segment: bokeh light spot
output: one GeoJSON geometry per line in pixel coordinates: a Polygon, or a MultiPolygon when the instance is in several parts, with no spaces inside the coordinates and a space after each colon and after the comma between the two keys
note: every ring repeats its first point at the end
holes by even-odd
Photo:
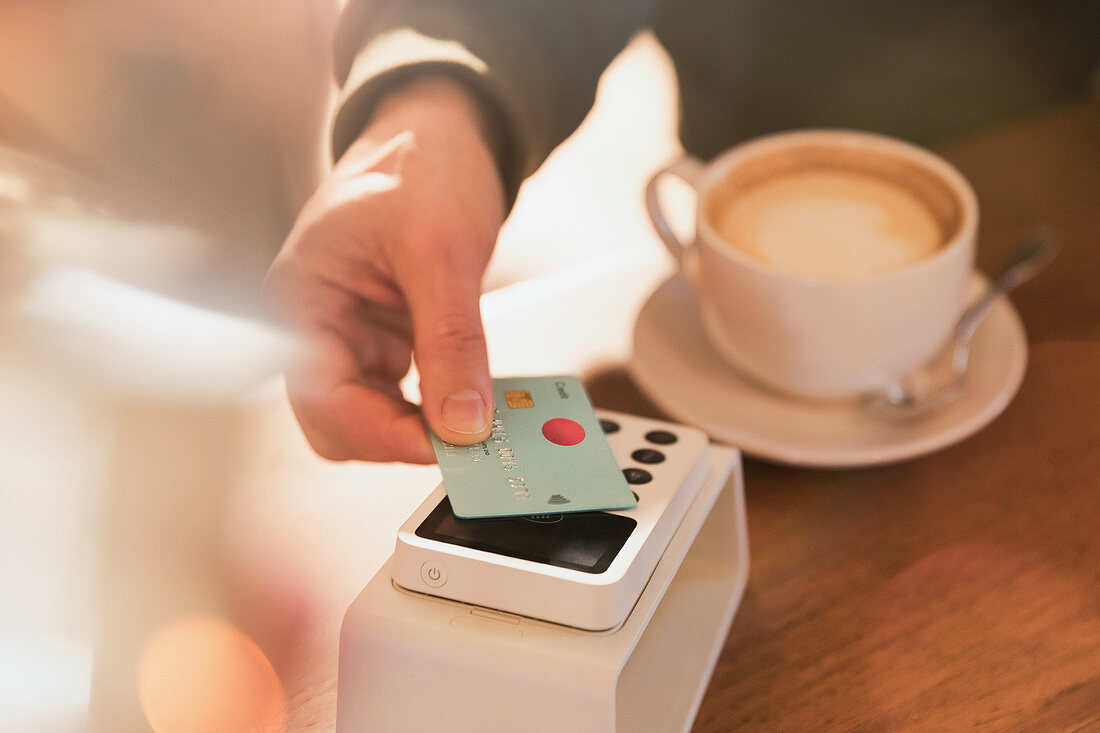
{"type": "Polygon", "coordinates": [[[285,702],[282,687],[269,661],[252,639],[231,624],[211,617],[192,617],[173,623],[156,634],[144,652],[139,671],[139,688],[142,706],[148,721],[156,733],[281,733],[285,726],[285,702]]]}

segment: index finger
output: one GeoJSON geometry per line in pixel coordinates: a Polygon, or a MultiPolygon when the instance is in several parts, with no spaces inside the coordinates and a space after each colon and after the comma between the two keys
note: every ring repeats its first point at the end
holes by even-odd
{"type": "Polygon", "coordinates": [[[287,372],[287,386],[291,404],[309,442],[318,454],[332,460],[402,461],[412,463],[432,463],[436,461],[418,406],[403,400],[396,385],[366,385],[360,381],[359,364],[349,346],[331,332],[314,335],[316,361],[304,369],[287,372]]]}

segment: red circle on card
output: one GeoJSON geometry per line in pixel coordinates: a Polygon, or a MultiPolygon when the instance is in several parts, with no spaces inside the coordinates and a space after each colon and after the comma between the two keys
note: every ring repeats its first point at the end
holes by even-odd
{"type": "Polygon", "coordinates": [[[585,437],[585,432],[583,427],[575,421],[564,418],[554,418],[545,422],[542,428],[543,435],[550,441],[558,445],[567,446],[575,445],[583,441],[585,437]]]}

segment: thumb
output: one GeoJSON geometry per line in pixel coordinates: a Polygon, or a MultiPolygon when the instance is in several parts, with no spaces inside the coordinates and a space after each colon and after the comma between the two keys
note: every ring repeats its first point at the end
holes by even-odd
{"type": "Polygon", "coordinates": [[[405,292],[412,317],[414,336],[414,355],[419,373],[424,414],[432,430],[445,441],[457,444],[472,444],[486,439],[489,433],[493,406],[485,338],[480,313],[480,274],[449,271],[447,267],[433,266],[435,277],[418,277],[416,288],[405,292]]]}

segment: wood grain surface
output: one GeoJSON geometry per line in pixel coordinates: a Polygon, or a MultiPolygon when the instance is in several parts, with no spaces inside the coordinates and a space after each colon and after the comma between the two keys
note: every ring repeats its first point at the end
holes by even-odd
{"type": "Polygon", "coordinates": [[[1077,343],[1039,344],[1021,393],[1002,418],[973,438],[928,458],[892,467],[860,471],[804,471],[748,462],[746,480],[752,567],[748,590],[696,724],[699,731],[757,730],[957,730],[1070,730],[1100,724],[1100,465],[1100,395],[1095,388],[1100,369],[1100,344],[1077,343]]]}
{"type": "MultiPolygon", "coordinates": [[[[694,726],[709,733],[737,730],[1067,731],[1100,730],[1100,104],[1086,103],[1057,110],[960,142],[940,151],[973,181],[982,209],[979,263],[988,273],[1002,261],[1018,231],[1041,222],[1061,230],[1065,247],[1051,269],[1013,295],[1032,342],[1028,372],[1018,397],[991,426],[958,445],[904,464],[865,470],[803,470],[747,460],[745,472],[752,563],[747,591],[694,726]]],[[[590,375],[589,390],[599,406],[659,416],[620,369],[590,375]]]]}

